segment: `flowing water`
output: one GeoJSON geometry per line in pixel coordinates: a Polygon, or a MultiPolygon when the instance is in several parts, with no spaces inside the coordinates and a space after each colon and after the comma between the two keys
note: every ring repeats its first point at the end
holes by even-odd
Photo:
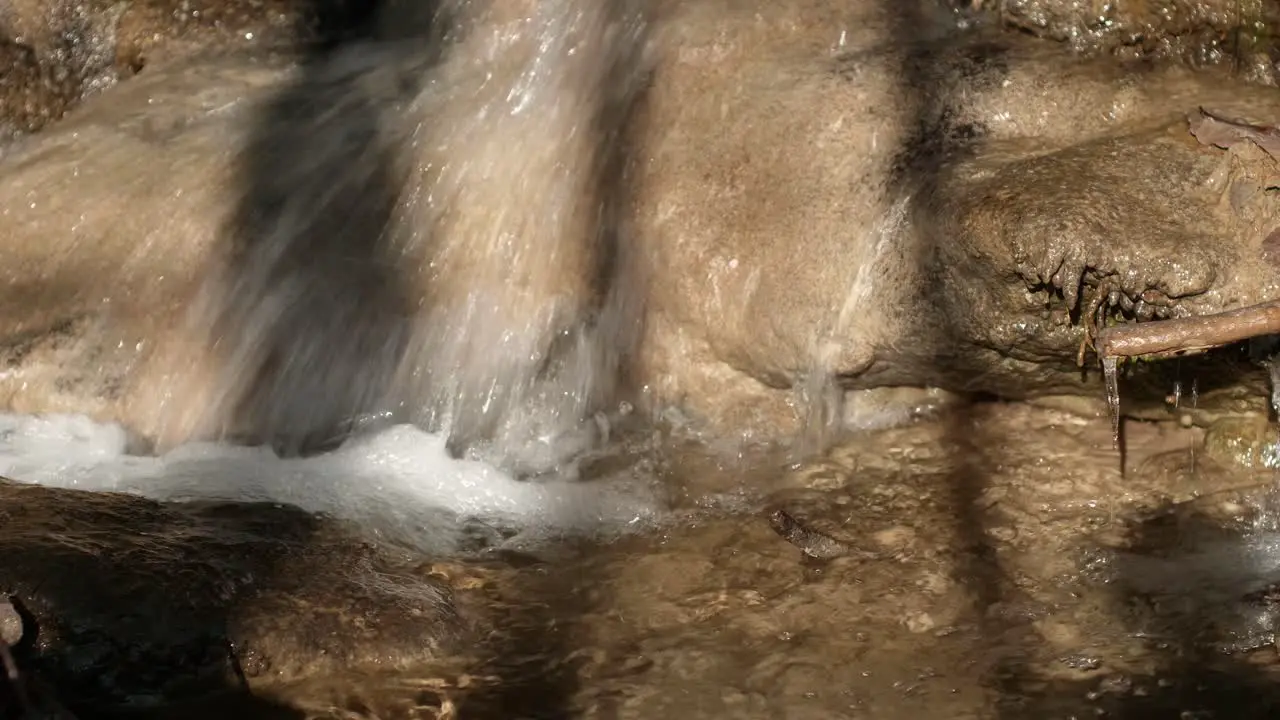
{"type": "Polygon", "coordinates": [[[623,272],[630,250],[610,223],[622,123],[644,77],[647,25],[642,2],[587,3],[559,0],[530,3],[448,1],[427,12],[411,3],[391,4],[385,23],[408,40],[360,44],[302,68],[297,91],[268,108],[241,170],[247,188],[231,232],[239,244],[226,266],[200,289],[171,361],[174,377],[187,378],[196,366],[210,378],[194,398],[182,380],[163,390],[166,411],[156,432],[165,447],[193,438],[267,438],[288,452],[306,451],[344,433],[353,417],[388,417],[445,432],[456,451],[483,450],[503,466],[526,472],[547,470],[593,441],[631,337],[637,332],[632,283],[623,272]]]}
{"type": "MultiPolygon", "coordinates": [[[[302,643],[303,673],[247,669],[254,692],[319,718],[474,717],[973,717],[1267,717],[1279,707],[1280,657],[1273,648],[1280,611],[1280,578],[1273,470],[1244,468],[1240,457],[1204,442],[1204,431],[1175,424],[1129,424],[1124,468],[1113,450],[1104,406],[1091,417],[1032,404],[955,406],[903,427],[842,436],[824,456],[789,467],[763,456],[737,462],[685,446],[644,441],[587,470],[587,481],[517,481],[484,463],[449,458],[444,437],[401,426],[380,430],[313,457],[280,459],[271,450],[196,443],[154,458],[130,456],[121,429],[71,417],[3,417],[0,467],[7,474],[49,486],[137,493],[198,509],[197,499],[268,500],[354,522],[363,536],[432,560],[429,577],[447,577],[461,605],[486,627],[473,648],[421,653],[402,643],[363,637],[368,615],[331,649],[367,642],[376,662],[319,663],[306,649],[308,605],[331,603],[327,586],[295,586],[290,569],[313,567],[303,553],[270,571],[286,581],[298,620],[265,636],[243,635],[238,644],[302,643]],[[476,521],[499,531],[478,545],[461,542],[476,521]]],[[[402,564],[369,576],[360,563],[346,571],[369,591],[407,598],[424,569],[402,564]]],[[[55,541],[73,547],[116,542],[63,511],[55,541]]],[[[153,511],[124,504],[109,516],[149,536],[179,530],[151,530],[153,511]]],[[[179,542],[170,552],[197,555],[189,579],[246,561],[196,552],[179,542]]],[[[229,700],[199,711],[276,718],[271,708],[229,700]]],[[[224,510],[203,520],[204,533],[246,533],[233,514],[224,510]]],[[[265,537],[288,532],[289,522],[264,518],[249,531],[265,537]]],[[[182,704],[146,711],[148,717],[196,717],[182,704]]],[[[127,596],[89,601],[105,617],[127,596]]],[[[57,567],[36,572],[47,586],[61,586],[57,567]]]]}
{"type": "MultiPolygon", "coordinates": [[[[43,632],[72,645],[61,667],[31,648],[51,676],[78,681],[143,717],[506,718],[785,717],[789,718],[1272,717],[1279,711],[1280,550],[1273,471],[1253,457],[1275,453],[1274,429],[1207,431],[1175,422],[1126,424],[1123,455],[1116,360],[1105,361],[1107,398],[1071,406],[963,402],[925,391],[844,393],[832,378],[835,346],[873,299],[877,262],[903,229],[905,201],[882,221],[830,327],[817,328],[803,399],[811,419],[798,454],[703,445],[618,403],[615,392],[639,317],[629,238],[613,221],[620,127],[645,72],[651,28],[642,2],[447,2],[427,8],[401,2],[386,22],[395,37],[306,66],[250,143],[234,253],[199,290],[167,362],[212,381],[156,389],[166,408],[156,455],[137,454],[126,429],[76,416],[0,415],[0,475],[62,492],[3,506],[4,590],[34,607],[43,632]],[[224,641],[233,659],[229,699],[189,701],[210,684],[184,675],[224,641]],[[160,637],[195,606],[198,641],[160,637]],[[353,93],[351,76],[372,78],[353,93]],[[442,49],[422,53],[424,36],[442,49]]],[[[63,697],[86,717],[117,717],[98,696],[63,697]]]]}
{"type": "Polygon", "coordinates": [[[164,501],[214,500],[281,503],[354,522],[374,536],[409,546],[426,555],[456,553],[464,524],[470,520],[483,520],[521,531],[511,542],[526,541],[544,531],[591,533],[654,523],[661,518],[661,499],[652,479],[623,472],[585,484],[566,479],[542,483],[522,482],[481,461],[452,458],[445,448],[446,438],[406,425],[396,425],[352,439],[333,452],[306,458],[281,458],[270,448],[208,443],[187,443],[159,456],[129,455],[126,434],[119,426],[96,424],[86,418],[70,416],[0,416],[0,475],[59,488],[129,493],[164,501]]]}

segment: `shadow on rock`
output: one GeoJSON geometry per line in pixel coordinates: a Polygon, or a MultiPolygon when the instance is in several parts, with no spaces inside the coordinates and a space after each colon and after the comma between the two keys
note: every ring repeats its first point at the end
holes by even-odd
{"type": "MultiPolygon", "coordinates": [[[[224,352],[214,391],[227,395],[208,398],[214,416],[232,427],[200,428],[200,433],[222,433],[253,442],[272,441],[285,456],[324,449],[339,443],[352,420],[379,403],[408,339],[407,321],[415,298],[383,242],[407,181],[396,155],[407,151],[388,139],[388,117],[416,90],[432,60],[429,56],[437,3],[424,2],[418,27],[395,28],[419,40],[407,43],[376,42],[381,3],[371,3],[363,17],[345,27],[352,43],[337,35],[304,60],[294,78],[258,107],[247,144],[238,161],[242,187],[227,233],[232,242],[230,265],[199,301],[209,306],[191,316],[197,333],[212,323],[209,337],[218,339],[224,352]]],[[[193,428],[179,420],[179,437],[193,428]]]]}
{"type": "Polygon", "coordinates": [[[361,541],[336,524],[289,507],[261,504],[161,504],[130,496],[49,489],[1,482],[0,589],[23,615],[22,637],[15,647],[16,660],[82,717],[113,717],[116,710],[138,709],[163,713],[170,703],[223,697],[228,704],[249,703],[246,695],[302,678],[338,674],[362,668],[423,664],[454,646],[462,633],[449,590],[418,561],[395,557],[361,541]]]}
{"type": "Polygon", "coordinates": [[[1132,522],[1120,547],[1098,553],[1093,580],[1109,586],[1114,611],[1134,637],[1141,638],[1147,655],[1140,660],[1150,671],[1123,673],[1105,669],[1108,657],[1099,658],[1100,667],[1070,680],[1050,680],[1014,673],[1005,678],[1002,717],[1087,715],[1121,718],[1177,717],[1188,718],[1273,718],[1280,713],[1280,664],[1275,647],[1276,631],[1280,624],[1280,543],[1275,514],[1280,502],[1275,490],[1228,492],[1157,510],[1132,522]]]}
{"type": "MultiPolygon", "coordinates": [[[[916,90],[913,131],[895,159],[892,176],[899,193],[912,196],[911,219],[918,227],[931,228],[939,225],[934,206],[945,166],[973,155],[981,145],[987,130],[979,124],[960,121],[965,97],[957,88],[997,85],[1008,72],[1007,47],[997,40],[976,41],[960,33],[960,42],[931,39],[924,29],[938,24],[924,5],[904,4],[898,12],[895,31],[902,50],[900,70],[905,86],[916,90]]],[[[949,489],[955,547],[957,580],[968,590],[979,637],[980,658],[992,678],[1007,674],[1015,660],[1006,653],[1004,638],[1009,629],[997,620],[1008,582],[989,533],[985,507],[982,501],[988,482],[987,457],[974,438],[974,421],[968,405],[949,409],[944,416],[944,444],[950,456],[945,484],[949,489]]],[[[944,349],[928,359],[936,378],[944,378],[961,364],[944,349]]],[[[935,306],[925,311],[929,317],[946,318],[950,313],[943,298],[926,292],[921,301],[935,306]]],[[[927,269],[934,260],[924,249],[915,260],[918,267],[927,269]]],[[[945,338],[951,329],[940,324],[938,335],[945,338]]],[[[961,19],[968,24],[978,20],[977,16],[961,19]]],[[[973,396],[969,402],[982,402],[985,397],[973,396]]],[[[959,4],[947,3],[962,15],[959,4]]]]}

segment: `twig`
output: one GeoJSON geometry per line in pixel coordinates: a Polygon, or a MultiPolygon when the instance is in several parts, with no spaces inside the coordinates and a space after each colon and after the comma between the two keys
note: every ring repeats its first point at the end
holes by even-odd
{"type": "Polygon", "coordinates": [[[1207,315],[1113,326],[1097,332],[1094,344],[1099,358],[1144,356],[1159,359],[1189,355],[1259,336],[1280,333],[1280,301],[1270,301],[1248,307],[1207,315]]]}

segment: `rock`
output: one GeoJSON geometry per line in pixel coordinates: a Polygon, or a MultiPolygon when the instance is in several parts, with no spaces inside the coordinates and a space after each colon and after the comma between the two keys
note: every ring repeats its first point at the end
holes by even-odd
{"type": "Polygon", "coordinates": [[[1207,430],[1204,445],[1205,455],[1225,465],[1260,471],[1277,466],[1275,433],[1265,415],[1227,417],[1216,420],[1207,430]]]}
{"type": "Polygon", "coordinates": [[[0,81],[0,141],[18,133],[29,133],[62,116],[71,105],[79,91],[79,82],[43,64],[30,48],[13,42],[0,39],[0,63],[7,69],[0,81]]]}
{"type": "MultiPolygon", "coordinates": [[[[1280,95],[1219,70],[1194,72],[1177,63],[1082,59],[1060,45],[986,31],[956,32],[948,18],[911,5],[858,2],[721,3],[671,0],[658,5],[651,80],[627,129],[627,167],[619,187],[569,183],[561,166],[521,161],[524,137],[483,139],[516,171],[588,193],[565,203],[567,237],[588,213],[615,202],[626,244],[614,285],[635,290],[617,325],[642,330],[625,371],[651,410],[676,405],[708,428],[772,438],[792,433],[807,418],[795,392],[923,385],[1013,398],[1101,392],[1095,376],[1082,381],[1074,360],[1084,337],[1078,314],[1105,299],[1134,316],[1207,312],[1275,296],[1276,281],[1263,263],[1262,242],[1280,221],[1258,157],[1198,145],[1186,132],[1185,115],[1199,106],[1268,123],[1280,116],[1280,95]]],[[[495,257],[387,261],[368,238],[419,237],[428,224],[448,248],[488,241],[505,197],[476,188],[427,224],[387,210],[407,182],[393,150],[409,145],[404,105],[416,92],[432,59],[411,41],[354,47],[301,73],[284,63],[243,56],[198,59],[152,68],[6,152],[0,162],[5,312],[0,316],[7,366],[0,389],[13,411],[84,411],[170,442],[217,432],[255,438],[298,423],[320,433],[361,408],[422,404],[405,362],[403,317],[430,327],[430,309],[485,288],[522,297],[511,325],[527,331],[538,306],[558,309],[528,342],[542,359],[598,298],[595,249],[561,239],[563,263],[538,262],[528,286],[506,289],[495,257]],[[342,283],[296,273],[270,285],[274,305],[248,292],[244,304],[271,314],[301,276],[313,301],[333,304],[302,338],[294,321],[250,350],[264,356],[235,377],[271,388],[269,414],[218,379],[231,365],[208,349],[228,334],[205,323],[206,338],[178,338],[187,305],[244,244],[246,207],[261,227],[305,218],[313,245],[293,245],[297,266],[369,270],[367,279],[342,283]],[[172,407],[201,417],[173,420],[172,407]]],[[[454,103],[450,123],[478,109],[454,103]]],[[[268,326],[242,320],[238,333],[268,326]]]]}
{"type": "Polygon", "coordinates": [[[33,132],[61,116],[84,97],[145,70],[195,55],[239,51],[294,51],[360,30],[368,8],[354,0],[165,0],[53,0],[15,0],[0,7],[0,66],[10,69],[0,77],[0,141],[16,134],[33,132]]]}
{"type": "Polygon", "coordinates": [[[1005,0],[989,3],[979,2],[1008,26],[1044,37],[1067,42],[1080,49],[1130,54],[1153,53],[1184,53],[1196,55],[1198,59],[1216,59],[1240,50],[1239,43],[1253,40],[1255,34],[1273,33],[1279,7],[1269,0],[1242,2],[1234,0],[1154,0],[1119,3],[1084,3],[1067,0],[1005,0]]]}
{"type": "Polygon", "coordinates": [[[664,55],[646,102],[640,131],[643,161],[636,168],[636,227],[643,228],[651,281],[641,361],[652,394],[696,409],[715,426],[774,432],[799,423],[789,391],[812,372],[831,373],[850,388],[925,384],[1016,398],[1051,393],[1101,393],[1095,377],[1083,382],[1074,360],[1083,335],[1078,323],[1065,322],[1064,302],[1039,289],[1063,265],[1075,265],[1064,282],[1083,276],[1085,307],[1098,284],[1120,279],[1128,296],[1153,289],[1180,312],[1198,312],[1266,299],[1275,287],[1256,250],[1277,212],[1257,184],[1241,178],[1244,205],[1223,207],[1221,190],[1207,186],[1231,160],[1192,143],[1183,118],[1198,105],[1231,107],[1228,113],[1275,118],[1280,96],[1212,72],[1197,74],[1172,65],[1075,60],[1060,47],[980,34],[920,47],[897,42],[892,20],[868,2],[855,49],[835,58],[726,43],[711,25],[685,21],[682,50],[664,55]]]}
{"type": "Polygon", "coordinates": [[[34,670],[77,703],[111,705],[142,695],[160,702],[249,685],[254,688],[334,673],[407,668],[458,648],[466,631],[454,605],[452,589],[413,561],[371,546],[336,524],[288,507],[259,504],[159,504],[132,496],[47,489],[0,481],[0,594],[19,598],[37,628],[28,660],[34,670]]]}
{"type": "Polygon", "coordinates": [[[225,150],[245,142],[246,99],[282,81],[285,69],[237,59],[172,69],[157,68],[116,89],[46,133],[9,148],[3,159],[16,181],[6,194],[5,224],[17,232],[3,248],[11,263],[0,294],[28,297],[31,305],[3,320],[10,330],[3,345],[8,364],[23,377],[4,388],[8,407],[21,411],[51,410],[57,407],[109,417],[117,413],[135,356],[175,323],[180,304],[195,282],[209,271],[222,226],[233,205],[232,170],[225,150]],[[138,172],[141,157],[154,169],[164,164],[171,172],[138,172]],[[69,362],[66,374],[45,363],[69,362]],[[49,250],[67,260],[47,264],[49,250]],[[41,388],[33,397],[21,387],[41,388]]]}
{"type": "Polygon", "coordinates": [[[19,643],[24,635],[23,620],[9,599],[0,603],[0,642],[11,646],[19,643]]]}

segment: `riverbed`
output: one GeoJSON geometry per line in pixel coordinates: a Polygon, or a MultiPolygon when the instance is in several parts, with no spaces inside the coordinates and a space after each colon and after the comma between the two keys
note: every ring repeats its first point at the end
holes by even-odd
{"type": "MultiPolygon", "coordinates": [[[[1175,422],[1126,424],[1123,463],[1100,402],[1094,415],[1044,404],[953,405],[909,425],[847,437],[821,457],[794,464],[784,456],[736,458],[687,442],[634,437],[585,470],[649,488],[646,513],[620,507],[607,493],[582,494],[593,479],[547,480],[525,490],[581,511],[576,515],[497,516],[490,507],[444,503],[469,491],[401,498],[395,516],[348,493],[344,505],[326,508],[332,528],[275,503],[170,502],[156,509],[135,496],[99,492],[120,477],[121,455],[78,461],[78,489],[25,496],[22,512],[7,511],[5,551],[33,558],[56,553],[137,558],[148,537],[155,545],[150,561],[107,569],[10,562],[3,580],[46,626],[79,626],[54,639],[90,638],[143,606],[188,623],[182,641],[161,622],[138,624],[113,652],[62,647],[86,665],[61,666],[52,642],[42,663],[56,679],[152,716],[179,717],[184,693],[218,687],[216,663],[192,651],[192,636],[229,644],[234,659],[225,701],[254,717],[293,717],[261,704],[271,699],[310,717],[959,717],[1266,717],[1277,708],[1275,630],[1280,588],[1280,492],[1237,418],[1232,441],[1204,441],[1205,431],[1175,422]],[[410,536],[379,534],[377,519],[410,515],[414,507],[438,529],[457,521],[452,548],[406,549],[410,536]],[[55,603],[60,592],[97,579],[116,584],[119,591],[55,603]],[[182,656],[188,667],[141,672],[129,662],[182,656]],[[191,595],[226,584],[222,600],[191,595]],[[453,599],[449,612],[427,612],[444,597],[453,599]]],[[[350,461],[341,450],[309,461],[318,468],[350,461]]],[[[514,481],[490,477],[488,488],[495,498],[514,481]]],[[[286,461],[274,460],[280,477],[298,477],[286,461]]]]}

